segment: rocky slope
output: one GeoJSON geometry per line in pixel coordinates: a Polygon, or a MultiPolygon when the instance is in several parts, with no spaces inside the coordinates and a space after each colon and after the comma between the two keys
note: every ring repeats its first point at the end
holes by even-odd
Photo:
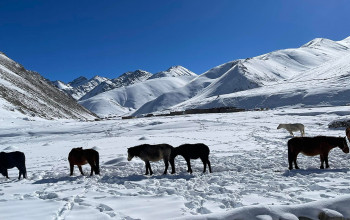
{"type": "Polygon", "coordinates": [[[94,114],[80,105],[72,98],[58,89],[49,81],[44,78],[39,74],[35,72],[26,70],[23,66],[7,57],[4,53],[0,53],[0,109],[19,112],[29,116],[35,116],[48,119],[58,118],[75,119],[92,119],[96,117],[94,114]]]}

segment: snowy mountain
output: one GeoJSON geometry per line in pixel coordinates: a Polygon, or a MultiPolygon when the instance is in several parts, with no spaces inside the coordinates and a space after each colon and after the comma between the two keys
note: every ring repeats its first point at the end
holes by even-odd
{"type": "Polygon", "coordinates": [[[141,70],[137,70],[133,72],[127,72],[118,77],[114,79],[110,79],[105,77],[96,76],[88,80],[85,76],[81,76],[71,82],[67,84],[63,83],[64,82],[58,80],[53,82],[58,88],[70,95],[77,100],[83,100],[91,97],[103,92],[113,89],[134,84],[135,83],[144,81],[148,79],[152,74],[146,71],[141,70]]]}
{"type": "Polygon", "coordinates": [[[94,88],[83,96],[80,100],[88,99],[89,98],[99,94],[113,89],[131,85],[136,83],[145,81],[150,78],[152,74],[146,71],[141,70],[137,70],[133,72],[127,72],[123,74],[117,78],[111,80],[107,80],[94,87],[94,88]]]}
{"type": "Polygon", "coordinates": [[[104,77],[96,76],[88,80],[86,77],[81,76],[67,84],[62,83],[64,82],[58,81],[54,81],[53,84],[60,89],[70,95],[75,99],[78,100],[92,90],[97,86],[104,82],[109,80],[110,79],[104,77]]]}
{"type": "Polygon", "coordinates": [[[152,79],[164,77],[170,77],[187,76],[197,76],[196,74],[189,70],[184,67],[180,66],[173,66],[168,69],[169,70],[159,72],[150,77],[149,79],[152,79]]]}
{"type": "Polygon", "coordinates": [[[250,109],[255,108],[270,108],[291,105],[344,105],[349,103],[347,96],[350,92],[350,88],[347,80],[350,72],[350,37],[340,41],[334,41],[327,39],[318,38],[313,40],[299,48],[280,50],[255,57],[242,60],[232,61],[221,65],[207,71],[183,87],[162,95],[140,107],[133,115],[145,114],[157,111],[175,111],[196,108],[210,108],[228,106],[250,109]]]}
{"type": "Polygon", "coordinates": [[[18,116],[22,114],[50,119],[55,118],[91,119],[95,118],[95,115],[81,106],[72,98],[59,90],[50,82],[37,73],[35,72],[26,70],[23,66],[7,57],[4,53],[0,53],[0,109],[1,114],[7,114],[6,112],[11,111],[13,114],[18,116]]]}
{"type": "Polygon", "coordinates": [[[112,90],[101,93],[90,98],[79,101],[79,103],[91,111],[96,112],[100,116],[104,116],[121,115],[128,114],[134,111],[139,108],[139,107],[163,94],[184,86],[191,80],[196,76],[180,76],[178,77],[165,77],[153,79],[131,85],[129,86],[117,88],[112,90]]]}

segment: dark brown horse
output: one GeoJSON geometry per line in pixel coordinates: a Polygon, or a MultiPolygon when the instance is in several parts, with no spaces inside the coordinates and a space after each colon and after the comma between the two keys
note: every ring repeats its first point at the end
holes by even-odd
{"type": "Polygon", "coordinates": [[[10,169],[14,167],[17,167],[19,171],[19,175],[18,179],[20,179],[21,175],[23,175],[23,178],[27,178],[27,174],[25,162],[25,155],[23,152],[15,151],[16,152],[11,152],[7,153],[3,152],[0,152],[0,173],[7,178],[9,178],[8,175],[8,169],[10,169]]]}
{"type": "Polygon", "coordinates": [[[346,130],[346,135],[349,141],[350,139],[350,127],[347,127],[346,130]]]}
{"type": "Polygon", "coordinates": [[[328,155],[331,149],[338,147],[345,153],[349,153],[349,148],[347,144],[346,138],[342,137],[317,136],[315,137],[294,137],[288,141],[288,152],[289,170],[293,169],[293,163],[294,161],[295,169],[299,169],[297,162],[297,157],[299,153],[303,153],[305,155],[309,156],[313,156],[320,155],[321,164],[320,169],[324,169],[324,161],[327,169],[329,168],[328,161],[328,155]]]}
{"type": "MultiPolygon", "coordinates": [[[[171,145],[165,144],[159,144],[155,145],[143,144],[144,145],[140,145],[133,147],[128,148],[128,161],[131,161],[134,156],[138,157],[144,161],[145,163],[146,171],[145,175],[149,175],[148,174],[152,175],[154,173],[153,172],[150,165],[150,161],[158,161],[162,159],[163,159],[165,165],[165,169],[163,174],[167,174],[167,172],[171,155],[173,148],[171,145]]],[[[175,168],[175,167],[171,163],[172,169],[173,173],[175,168]]]]}
{"type": "Polygon", "coordinates": [[[90,176],[92,176],[94,171],[95,173],[96,174],[100,174],[99,163],[99,154],[96,150],[92,149],[82,149],[82,147],[78,147],[80,148],[73,148],[70,152],[68,158],[68,159],[70,166],[70,174],[72,177],[74,169],[74,165],[77,165],[79,169],[81,174],[84,175],[83,171],[81,166],[86,164],[89,163],[91,167],[91,171],[90,176]]]}
{"type": "MultiPolygon", "coordinates": [[[[171,158],[171,164],[174,164],[174,158],[178,155],[179,155],[183,156],[187,163],[188,168],[187,172],[192,173],[191,165],[190,163],[190,159],[196,159],[200,158],[204,166],[203,173],[207,172],[206,171],[206,167],[208,164],[209,172],[212,173],[211,167],[209,159],[209,155],[210,151],[208,146],[202,143],[198,143],[196,144],[186,144],[180,145],[180,146],[173,149],[173,152],[171,158]]],[[[175,173],[175,169],[174,169],[172,173],[175,173]]]]}

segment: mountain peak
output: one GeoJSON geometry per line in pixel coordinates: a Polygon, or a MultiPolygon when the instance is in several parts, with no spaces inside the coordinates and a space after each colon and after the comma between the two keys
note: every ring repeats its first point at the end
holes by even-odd
{"type": "Polygon", "coordinates": [[[149,78],[152,79],[164,77],[171,77],[188,76],[197,76],[196,74],[184,67],[179,65],[175,65],[177,66],[172,66],[168,69],[166,71],[162,71],[155,74],[151,77],[149,78]]]}
{"type": "Polygon", "coordinates": [[[82,84],[86,82],[88,79],[86,77],[82,76],[79,77],[68,83],[69,85],[73,87],[77,87],[82,84]]]}
{"type": "Polygon", "coordinates": [[[302,46],[303,47],[313,47],[320,46],[320,44],[321,44],[325,41],[329,39],[321,38],[316,38],[312,40],[302,46]]]}
{"type": "Polygon", "coordinates": [[[112,82],[119,84],[121,88],[121,86],[125,86],[130,85],[135,83],[144,81],[151,77],[152,75],[152,74],[146,71],[138,69],[139,70],[134,71],[130,71],[123,74],[117,78],[112,80],[114,81],[112,82]]]}

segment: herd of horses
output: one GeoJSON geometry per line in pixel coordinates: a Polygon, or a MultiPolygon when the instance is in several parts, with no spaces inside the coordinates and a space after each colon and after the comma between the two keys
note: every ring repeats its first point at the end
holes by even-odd
{"type": "MultiPolygon", "coordinates": [[[[146,171],[145,175],[153,175],[150,163],[156,161],[163,160],[165,167],[163,174],[166,174],[170,163],[172,170],[171,174],[175,174],[175,165],[174,160],[179,154],[184,158],[187,164],[187,172],[192,173],[190,159],[196,159],[200,158],[204,166],[203,173],[205,173],[208,164],[210,174],[212,171],[209,156],[210,150],[208,146],[202,143],[195,144],[185,144],[175,147],[168,144],[158,144],[152,145],[148,144],[144,144],[128,148],[128,161],[131,161],[133,157],[138,157],[145,162],[146,171]]],[[[284,128],[294,136],[292,132],[300,130],[302,137],[294,137],[288,140],[288,157],[289,169],[292,170],[294,165],[295,169],[299,169],[297,162],[297,157],[299,153],[309,156],[313,156],[320,155],[321,164],[320,169],[324,169],[324,162],[329,169],[328,158],[328,154],[333,148],[338,147],[345,153],[349,153],[349,148],[346,140],[350,138],[350,127],[346,129],[346,137],[319,136],[313,137],[304,137],[304,125],[300,124],[280,124],[277,129],[284,128]]],[[[77,148],[73,148],[68,155],[68,159],[70,167],[70,175],[72,176],[74,172],[74,166],[77,165],[81,174],[84,175],[81,165],[89,164],[91,167],[90,177],[94,174],[100,174],[99,161],[99,153],[93,149],[84,149],[81,147],[77,148]]],[[[7,153],[0,151],[0,173],[8,179],[8,169],[17,167],[19,171],[19,180],[22,176],[27,179],[27,173],[25,163],[25,156],[23,152],[16,151],[7,153]]]]}

